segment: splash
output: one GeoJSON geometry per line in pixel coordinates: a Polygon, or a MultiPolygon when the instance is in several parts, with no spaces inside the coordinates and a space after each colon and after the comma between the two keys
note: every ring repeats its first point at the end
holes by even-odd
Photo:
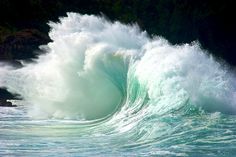
{"type": "Polygon", "coordinates": [[[73,13],[68,13],[66,17],[61,18],[59,23],[50,22],[51,30],[49,35],[53,42],[40,48],[48,53],[42,55],[33,63],[25,64],[23,68],[17,69],[0,67],[2,75],[0,81],[0,85],[6,88],[11,92],[16,93],[20,93],[24,99],[34,105],[34,111],[30,111],[34,117],[47,118],[76,118],[90,120],[103,118],[115,114],[117,118],[144,113],[144,117],[155,115],[161,115],[172,112],[179,111],[188,111],[194,108],[201,108],[206,111],[213,112],[217,111],[229,114],[236,114],[236,90],[235,77],[233,73],[200,48],[199,44],[195,43],[179,45],[171,45],[164,39],[160,37],[150,38],[146,32],[142,32],[137,25],[124,25],[118,22],[112,23],[104,18],[91,15],[84,15],[73,13]]]}

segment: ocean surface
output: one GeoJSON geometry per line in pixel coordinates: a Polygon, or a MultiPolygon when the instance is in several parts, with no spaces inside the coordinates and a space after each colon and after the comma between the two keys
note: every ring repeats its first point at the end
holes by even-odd
{"type": "Polygon", "coordinates": [[[46,52],[32,63],[22,62],[23,67],[17,69],[9,65],[1,63],[0,70],[0,87],[6,88],[13,93],[19,93],[24,100],[11,100],[19,107],[13,108],[0,107],[0,156],[112,156],[221,156],[234,157],[236,153],[236,73],[223,61],[217,60],[206,51],[202,49],[198,42],[188,43],[180,45],[172,45],[162,37],[149,35],[135,24],[125,25],[119,22],[111,22],[105,18],[91,15],[83,15],[75,13],[68,13],[66,17],[62,17],[58,23],[49,22],[51,28],[49,35],[52,40],[48,45],[42,45],[40,49],[46,52]]]}

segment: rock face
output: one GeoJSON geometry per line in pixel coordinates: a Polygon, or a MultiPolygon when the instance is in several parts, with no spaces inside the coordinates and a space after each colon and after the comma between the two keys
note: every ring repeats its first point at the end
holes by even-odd
{"type": "Polygon", "coordinates": [[[38,46],[40,45],[47,44],[50,40],[48,36],[42,33],[35,29],[25,29],[14,33],[12,33],[5,37],[3,41],[0,44],[0,59],[1,61],[8,60],[6,61],[13,60],[25,60],[34,58],[38,55],[36,53],[37,49],[39,52],[38,46]]]}
{"type": "Polygon", "coordinates": [[[0,100],[0,106],[3,107],[16,107],[18,106],[11,104],[13,103],[6,101],[8,100],[2,99],[4,100],[0,100]]]}

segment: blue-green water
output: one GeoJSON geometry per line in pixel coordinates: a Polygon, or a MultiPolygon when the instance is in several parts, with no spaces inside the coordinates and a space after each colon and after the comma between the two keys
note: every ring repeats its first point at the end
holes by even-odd
{"type": "MultiPolygon", "coordinates": [[[[81,123],[75,120],[57,120],[53,119],[45,120],[34,120],[27,116],[27,107],[23,105],[16,108],[1,108],[0,113],[0,156],[234,156],[236,151],[236,116],[225,115],[220,113],[206,113],[199,111],[195,111],[192,113],[183,113],[179,112],[167,114],[160,117],[156,116],[138,118],[132,117],[130,121],[119,118],[110,119],[100,122],[81,123]]],[[[17,104],[24,104],[24,102],[14,102],[17,104]]]]}
{"type": "Polygon", "coordinates": [[[39,48],[46,52],[32,63],[22,63],[23,67],[17,69],[1,63],[0,72],[0,87],[6,88],[11,92],[20,94],[24,100],[12,102],[19,106],[15,108],[0,108],[0,156],[145,156],[236,156],[236,82],[235,72],[231,70],[229,66],[218,61],[201,48],[197,42],[180,45],[172,45],[161,37],[150,37],[146,32],[142,31],[135,25],[125,25],[118,22],[112,23],[101,17],[69,13],[68,17],[60,18],[60,23],[50,23],[51,29],[49,35],[53,41],[39,48]]]}

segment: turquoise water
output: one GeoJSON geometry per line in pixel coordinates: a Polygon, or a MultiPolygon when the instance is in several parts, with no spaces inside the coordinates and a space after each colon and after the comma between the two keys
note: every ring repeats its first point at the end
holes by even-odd
{"type": "Polygon", "coordinates": [[[60,18],[60,23],[49,23],[51,30],[48,34],[53,41],[40,47],[45,53],[31,63],[22,62],[23,67],[17,69],[2,63],[0,69],[0,85],[13,93],[19,93],[24,100],[12,102],[19,106],[15,108],[0,108],[0,156],[228,156],[236,156],[236,79],[235,72],[226,64],[216,60],[196,42],[179,45],[173,45],[163,38],[158,36],[150,37],[145,31],[141,31],[137,25],[125,25],[118,22],[111,22],[102,17],[72,13],[68,13],[67,17],[60,18]]]}
{"type": "Polygon", "coordinates": [[[58,120],[54,119],[44,120],[34,120],[27,116],[27,107],[23,104],[26,102],[15,102],[15,104],[22,104],[16,108],[1,108],[0,113],[0,156],[153,156],[234,156],[236,151],[236,129],[235,125],[236,121],[236,117],[231,115],[226,115],[219,113],[205,113],[201,111],[195,111],[191,113],[193,114],[180,112],[172,113],[160,117],[156,116],[147,117],[140,119],[134,118],[128,122],[121,119],[110,119],[100,122],[96,122],[82,123],[75,120],[58,120]]]}

